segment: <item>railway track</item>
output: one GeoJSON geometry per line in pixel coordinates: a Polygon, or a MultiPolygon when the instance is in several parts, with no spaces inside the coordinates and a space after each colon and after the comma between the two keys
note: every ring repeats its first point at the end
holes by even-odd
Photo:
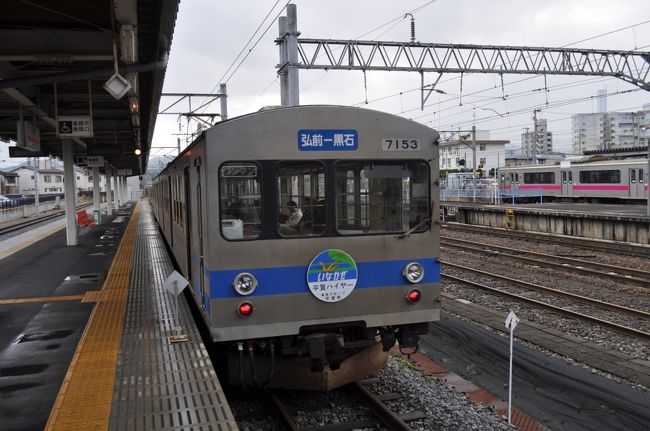
{"type": "Polygon", "coordinates": [[[641,324],[650,327],[650,313],[580,295],[572,294],[543,286],[460,265],[453,264],[448,262],[442,262],[443,268],[451,268],[491,278],[525,288],[528,292],[520,293],[509,292],[501,288],[497,288],[470,280],[444,273],[442,278],[475,287],[488,292],[531,304],[558,312],[576,318],[588,321],[630,335],[648,340],[650,336],[650,331],[646,331],[636,328],[641,324]],[[629,323],[622,324],[616,321],[603,319],[584,312],[574,310],[576,304],[557,305],[525,296],[530,291],[534,291],[555,296],[567,300],[578,302],[597,309],[596,313],[605,310],[617,313],[616,320],[626,320],[626,315],[629,323]]]}
{"type": "Polygon", "coordinates": [[[500,236],[522,240],[527,240],[552,243],[556,244],[560,242],[564,245],[571,245],[593,251],[599,251],[614,254],[638,257],[650,258],[650,246],[602,240],[594,240],[569,236],[530,232],[507,230],[506,229],[483,226],[470,225],[459,223],[446,222],[442,225],[444,229],[500,236]]]}
{"type": "MultiPolygon", "coordinates": [[[[406,415],[397,415],[384,402],[401,398],[401,395],[393,393],[377,396],[368,389],[363,382],[355,382],[337,390],[338,391],[346,391],[356,402],[352,409],[359,410],[359,404],[365,406],[368,414],[362,419],[353,419],[348,422],[341,422],[329,424],[325,423],[314,426],[310,425],[301,427],[294,417],[291,406],[284,401],[281,393],[272,391],[268,393],[272,404],[286,429],[292,431],[343,431],[363,428],[384,429],[398,431],[414,431],[406,422],[426,417],[422,412],[412,412],[406,415]]],[[[332,405],[333,396],[323,405],[324,409],[332,410],[338,407],[332,405]]]]}
{"type": "MultiPolygon", "coordinates": [[[[50,220],[55,219],[65,214],[65,210],[60,211],[32,219],[17,223],[7,227],[0,228],[0,237],[6,234],[14,232],[25,228],[31,226],[50,220]]],[[[80,205],[76,207],[77,210],[85,208],[93,205],[89,203],[90,204],[86,204],[80,205]]]]}
{"type": "Polygon", "coordinates": [[[456,248],[473,251],[488,253],[492,255],[504,257],[531,264],[555,268],[567,271],[578,272],[592,276],[603,277],[624,283],[634,283],[646,288],[650,288],[650,272],[579,259],[547,254],[477,242],[441,236],[441,246],[456,248]]]}

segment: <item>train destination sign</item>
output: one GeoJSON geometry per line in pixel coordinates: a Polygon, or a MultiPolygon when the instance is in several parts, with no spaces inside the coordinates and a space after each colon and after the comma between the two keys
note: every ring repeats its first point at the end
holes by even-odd
{"type": "Polygon", "coordinates": [[[298,149],[301,151],[356,151],[358,148],[358,134],[357,130],[348,130],[326,129],[313,130],[299,130],[297,136],[298,149]]]}
{"type": "Polygon", "coordinates": [[[358,277],[358,273],[356,264],[352,257],[345,252],[337,249],[330,249],[322,252],[315,257],[310,264],[307,273],[307,279],[308,285],[313,295],[318,299],[324,302],[337,302],[342,300],[351,294],[356,285],[358,277]]]}

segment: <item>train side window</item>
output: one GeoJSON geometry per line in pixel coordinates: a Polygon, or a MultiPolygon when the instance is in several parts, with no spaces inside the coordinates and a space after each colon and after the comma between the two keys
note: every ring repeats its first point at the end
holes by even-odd
{"type": "Polygon", "coordinates": [[[580,172],[580,182],[588,184],[592,183],[603,184],[617,184],[621,182],[621,175],[620,170],[584,170],[580,172]]]}
{"type": "Polygon", "coordinates": [[[572,175],[572,171],[569,171],[568,173],[568,177],[569,183],[573,183],[572,175]]]}
{"type": "Polygon", "coordinates": [[[636,183],[636,171],[635,169],[631,169],[630,172],[630,179],[631,183],[636,183]]]}
{"type": "Polygon", "coordinates": [[[639,169],[638,178],[640,183],[644,183],[644,173],[643,169],[639,169]]]}
{"type": "Polygon", "coordinates": [[[567,179],[566,171],[563,171],[562,174],[562,183],[566,185],[567,179]]]}
{"type": "Polygon", "coordinates": [[[247,240],[259,238],[262,230],[262,206],[261,169],[257,164],[248,162],[230,162],[222,165],[219,171],[220,197],[219,203],[220,211],[221,233],[227,240],[247,240]]]}
{"type": "Polygon", "coordinates": [[[286,162],[279,165],[276,169],[277,187],[278,193],[277,200],[278,206],[277,210],[278,216],[278,233],[284,237],[320,236],[325,232],[326,224],[325,166],[319,162],[286,162]]]}
{"type": "Polygon", "coordinates": [[[427,231],[430,226],[430,214],[429,165],[423,161],[373,161],[338,162],[335,169],[336,207],[336,228],[339,233],[345,235],[353,235],[371,233],[380,234],[406,231],[418,225],[417,233],[427,231]]]}

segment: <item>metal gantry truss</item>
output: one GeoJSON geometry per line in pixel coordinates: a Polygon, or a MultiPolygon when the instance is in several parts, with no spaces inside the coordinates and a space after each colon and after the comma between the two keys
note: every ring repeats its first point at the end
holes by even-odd
{"type": "MultiPolygon", "coordinates": [[[[616,77],[650,92],[650,52],[563,48],[530,47],[404,42],[314,39],[298,39],[299,64],[286,64],[279,67],[294,66],[303,69],[382,71],[398,71],[452,73],[478,73],[607,76],[616,77]]],[[[278,39],[277,43],[282,43],[284,39],[278,39]]]]}

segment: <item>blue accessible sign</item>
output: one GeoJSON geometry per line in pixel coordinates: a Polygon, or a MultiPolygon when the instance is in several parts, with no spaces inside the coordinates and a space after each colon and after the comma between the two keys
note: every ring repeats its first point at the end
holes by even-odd
{"type": "Polygon", "coordinates": [[[354,151],[358,149],[358,134],[357,130],[344,130],[322,129],[320,130],[299,130],[297,135],[298,141],[298,149],[301,151],[354,151]]]}
{"type": "Polygon", "coordinates": [[[330,249],[322,252],[315,257],[309,266],[307,274],[307,279],[308,285],[313,295],[318,299],[324,302],[337,302],[342,300],[351,294],[357,283],[358,273],[356,264],[352,257],[343,251],[336,249],[330,249]]]}

